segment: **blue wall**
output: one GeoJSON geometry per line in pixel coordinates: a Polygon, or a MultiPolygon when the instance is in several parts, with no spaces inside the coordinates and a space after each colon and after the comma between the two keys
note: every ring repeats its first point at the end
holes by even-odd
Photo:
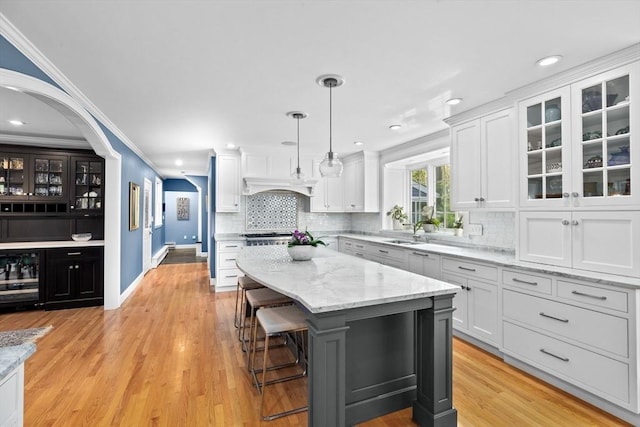
{"type": "MultiPolygon", "coordinates": [[[[128,231],[129,202],[128,198],[129,190],[129,182],[134,182],[140,185],[142,190],[145,177],[154,182],[157,175],[146,163],[100,122],[96,120],[104,132],[114,150],[122,155],[121,200],[121,222],[123,226],[121,233],[121,275],[120,286],[121,292],[127,289],[142,272],[142,227],[134,231],[128,231]]],[[[61,89],[55,82],[4,38],[0,35],[0,67],[34,77],[61,89]]],[[[154,254],[161,248],[164,241],[164,230],[157,229],[153,236],[152,251],[154,254]]],[[[143,206],[143,193],[141,190],[139,205],[143,206]]],[[[105,185],[109,185],[109,176],[106,176],[105,185]]],[[[110,203],[106,199],[104,203],[110,203]]]]}
{"type": "Polygon", "coordinates": [[[209,244],[208,234],[209,232],[208,215],[208,211],[206,203],[207,199],[206,195],[208,194],[208,176],[194,176],[190,175],[186,177],[192,182],[196,184],[200,189],[202,195],[202,199],[200,205],[200,213],[202,220],[201,250],[205,253],[208,252],[209,244]]]}
{"type": "Polygon", "coordinates": [[[166,234],[165,232],[166,243],[170,242],[174,242],[178,245],[191,244],[195,244],[198,240],[198,217],[199,205],[197,192],[165,191],[165,198],[166,207],[165,216],[165,224],[166,234]],[[189,199],[189,220],[178,220],[177,215],[177,198],[185,198],[189,199]]]}

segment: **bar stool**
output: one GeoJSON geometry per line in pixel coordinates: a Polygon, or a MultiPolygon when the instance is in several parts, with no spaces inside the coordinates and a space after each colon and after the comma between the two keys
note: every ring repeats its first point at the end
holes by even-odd
{"type": "Polygon", "coordinates": [[[246,315],[246,297],[245,295],[247,290],[263,288],[264,286],[258,282],[255,281],[247,276],[239,276],[237,282],[234,323],[234,327],[239,328],[240,326],[240,320],[242,315],[246,315]]]}
{"type": "Polygon", "coordinates": [[[246,322],[246,315],[241,318],[241,324],[239,330],[241,345],[242,349],[247,355],[247,369],[251,370],[251,360],[249,356],[251,349],[251,338],[255,322],[254,319],[256,311],[260,308],[280,306],[281,305],[292,304],[292,299],[271,289],[265,287],[263,288],[249,290],[245,291],[246,301],[250,308],[249,331],[249,337],[246,339],[245,332],[247,327],[246,322]],[[245,346],[248,342],[249,346],[245,346]]]}
{"type": "Polygon", "coordinates": [[[268,308],[262,308],[257,311],[257,324],[253,334],[252,356],[253,362],[252,374],[258,390],[261,394],[260,415],[264,421],[268,421],[308,410],[308,406],[305,406],[269,415],[264,415],[264,400],[267,385],[288,381],[306,376],[306,359],[303,354],[302,359],[305,367],[302,373],[288,376],[266,381],[266,374],[268,370],[272,370],[291,365],[289,364],[268,367],[267,363],[269,348],[269,339],[275,335],[286,334],[293,334],[296,342],[295,345],[297,356],[297,360],[301,360],[300,352],[306,355],[304,343],[301,347],[298,344],[298,335],[302,336],[304,342],[304,332],[308,330],[304,312],[298,307],[293,305],[268,308]],[[262,369],[255,369],[255,363],[256,343],[258,332],[258,326],[262,327],[265,333],[265,338],[262,369]],[[262,381],[257,380],[257,373],[262,372],[262,381]]]}

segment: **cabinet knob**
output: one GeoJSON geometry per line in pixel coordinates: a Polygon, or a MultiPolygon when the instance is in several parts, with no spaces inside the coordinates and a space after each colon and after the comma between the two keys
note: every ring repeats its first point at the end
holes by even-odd
{"type": "Polygon", "coordinates": [[[480,197],[479,200],[480,202],[484,202],[486,200],[482,197],[480,197]]]}
{"type": "Polygon", "coordinates": [[[475,199],[474,197],[474,201],[476,202],[479,202],[480,200],[480,199],[476,197],[475,199]]]}
{"type": "Polygon", "coordinates": [[[74,266],[72,265],[70,265],[69,268],[69,270],[73,270],[74,266]]]}
{"type": "Polygon", "coordinates": [[[579,221],[575,220],[573,220],[572,223],[572,225],[576,226],[579,225],[579,221]]]}
{"type": "Polygon", "coordinates": [[[573,197],[579,197],[579,193],[577,192],[573,192],[571,193],[573,197]]]}
{"type": "Polygon", "coordinates": [[[571,195],[567,192],[564,192],[563,195],[564,198],[567,198],[571,195]]]}
{"type": "Polygon", "coordinates": [[[563,220],[562,223],[564,225],[569,225],[570,223],[571,222],[567,220],[563,220]]]}

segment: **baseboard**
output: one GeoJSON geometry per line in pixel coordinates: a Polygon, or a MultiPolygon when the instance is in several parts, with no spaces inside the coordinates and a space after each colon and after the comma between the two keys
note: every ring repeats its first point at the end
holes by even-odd
{"type": "Polygon", "coordinates": [[[487,352],[496,356],[496,357],[503,358],[503,353],[496,347],[486,343],[471,336],[465,333],[454,328],[453,331],[453,335],[487,352]]]}
{"type": "Polygon", "coordinates": [[[161,249],[156,252],[157,253],[152,256],[151,268],[157,268],[164,259],[166,256],[168,252],[170,246],[168,245],[164,245],[161,249]]]}
{"type": "Polygon", "coordinates": [[[199,246],[199,244],[197,244],[193,243],[195,244],[177,244],[173,247],[176,249],[197,249],[199,246]]]}
{"type": "Polygon", "coordinates": [[[210,284],[213,291],[217,293],[224,292],[236,291],[237,285],[227,286],[221,287],[223,286],[218,286],[216,285],[216,281],[215,277],[210,279],[210,284]]]}
{"type": "Polygon", "coordinates": [[[140,274],[140,275],[136,277],[132,283],[125,289],[125,291],[120,294],[119,302],[118,307],[120,307],[126,300],[126,299],[132,295],[139,285],[144,277],[143,273],[140,274]]]}

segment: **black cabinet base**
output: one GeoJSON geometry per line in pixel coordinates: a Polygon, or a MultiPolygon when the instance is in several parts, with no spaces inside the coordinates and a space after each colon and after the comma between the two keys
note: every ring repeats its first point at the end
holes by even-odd
{"type": "Polygon", "coordinates": [[[93,298],[89,299],[82,299],[62,301],[52,301],[44,303],[44,307],[46,311],[52,310],[87,307],[100,306],[104,305],[104,298],[93,298]]]}

